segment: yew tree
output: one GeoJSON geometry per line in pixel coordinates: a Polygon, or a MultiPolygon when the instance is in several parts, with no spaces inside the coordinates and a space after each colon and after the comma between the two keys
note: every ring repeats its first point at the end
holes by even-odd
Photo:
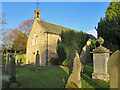
{"type": "Polygon", "coordinates": [[[111,50],[112,51],[114,51],[118,49],[120,50],[120,1],[118,2],[110,2],[109,7],[107,7],[106,11],[105,18],[101,18],[99,24],[98,22],[98,26],[96,30],[97,30],[98,36],[99,37],[100,35],[103,39],[104,38],[105,41],[103,45],[104,46],[111,50]]]}

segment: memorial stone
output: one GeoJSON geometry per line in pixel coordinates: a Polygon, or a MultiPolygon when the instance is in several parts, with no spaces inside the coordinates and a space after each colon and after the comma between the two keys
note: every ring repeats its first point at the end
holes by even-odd
{"type": "Polygon", "coordinates": [[[104,41],[104,39],[100,37],[99,37],[98,41],[100,45],[100,46],[94,49],[93,50],[92,54],[93,52],[93,62],[94,72],[92,74],[92,79],[97,79],[107,82],[109,82],[109,75],[107,71],[107,65],[110,55],[111,51],[110,53],[109,49],[106,48],[102,46],[102,45],[104,41]]]}
{"type": "Polygon", "coordinates": [[[76,43],[73,47],[73,51],[69,64],[69,76],[72,72],[74,59],[76,55],[78,47],[76,43]]]}
{"type": "Polygon", "coordinates": [[[89,39],[86,44],[83,48],[81,53],[80,56],[81,63],[84,65],[88,63],[92,63],[92,59],[90,53],[90,49],[89,45],[90,45],[92,40],[90,39],[89,39]]]}
{"type": "Polygon", "coordinates": [[[11,57],[10,66],[11,67],[10,70],[10,82],[15,82],[16,80],[16,73],[15,69],[16,69],[15,64],[15,60],[14,56],[13,58],[14,54],[13,52],[10,56],[11,57]]]}
{"type": "Polygon", "coordinates": [[[73,61],[73,68],[72,72],[69,77],[66,85],[66,88],[81,88],[81,81],[80,76],[81,66],[80,59],[78,53],[75,53],[75,57],[73,61]]]}
{"type": "Polygon", "coordinates": [[[39,51],[37,51],[36,58],[35,66],[35,70],[40,69],[40,60],[39,51]]]}
{"type": "Polygon", "coordinates": [[[10,69],[10,64],[9,60],[10,56],[9,51],[6,56],[7,56],[5,68],[6,73],[9,73],[10,69]]]}
{"type": "Polygon", "coordinates": [[[119,88],[120,90],[120,51],[118,50],[114,52],[111,56],[108,62],[108,72],[110,76],[110,88],[119,88]]]}

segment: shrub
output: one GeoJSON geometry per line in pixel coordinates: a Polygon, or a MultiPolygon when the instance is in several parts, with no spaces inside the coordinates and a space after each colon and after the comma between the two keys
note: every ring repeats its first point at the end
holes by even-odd
{"type": "Polygon", "coordinates": [[[58,61],[61,66],[62,62],[66,59],[66,54],[65,50],[62,46],[58,46],[57,52],[58,56],[58,61]]]}
{"type": "Polygon", "coordinates": [[[99,46],[99,42],[98,44],[97,40],[92,40],[90,45],[89,48],[90,46],[90,51],[91,51],[99,46]]]}
{"type": "Polygon", "coordinates": [[[51,64],[54,65],[59,65],[58,60],[58,58],[51,58],[50,61],[51,64]]]}
{"type": "MultiPolygon", "coordinates": [[[[61,35],[60,33],[61,41],[58,40],[57,46],[59,47],[59,46],[64,48],[66,55],[66,60],[64,55],[63,57],[63,52],[62,55],[57,56],[62,59],[59,60],[64,60],[62,64],[63,65],[67,65],[68,66],[69,65],[69,61],[70,61],[73,50],[72,51],[74,44],[77,44],[78,46],[78,54],[80,55],[82,49],[88,39],[89,35],[85,33],[81,32],[76,32],[73,30],[70,30],[66,31],[62,31],[61,35]]],[[[57,50],[57,53],[61,53],[62,51],[63,50],[59,50],[58,52],[57,50]]]]}

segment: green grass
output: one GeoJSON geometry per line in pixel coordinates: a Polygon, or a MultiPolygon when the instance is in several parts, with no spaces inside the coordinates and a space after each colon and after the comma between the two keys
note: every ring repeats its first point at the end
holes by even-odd
{"type": "MultiPolygon", "coordinates": [[[[23,67],[19,67],[17,68],[16,69],[16,76],[17,80],[20,84],[19,88],[64,88],[64,87],[66,84],[68,78],[69,70],[68,68],[63,68],[53,67],[45,68],[41,68],[40,71],[33,71],[31,67],[27,68],[23,67]]],[[[92,78],[93,68],[92,64],[87,64],[84,69],[84,74],[81,74],[81,82],[82,88],[108,88],[110,87],[110,83],[107,83],[97,80],[90,79],[92,78]]],[[[3,71],[2,75],[8,78],[6,79],[2,78],[3,87],[5,87],[5,81],[6,83],[9,79],[9,75],[4,73],[3,71]]],[[[3,56],[3,62],[4,64],[6,60],[5,58],[7,57],[3,56]]]]}
{"type": "MultiPolygon", "coordinates": [[[[69,68],[65,68],[64,70],[60,68],[41,68],[41,70],[39,71],[33,71],[33,70],[29,68],[25,68],[21,67],[16,69],[17,72],[16,77],[18,82],[19,80],[20,86],[19,88],[28,88],[26,87],[33,88],[64,88],[64,86],[67,80],[68,76],[68,74],[64,71],[68,71],[67,69],[69,68]]],[[[6,75],[5,73],[2,75],[6,75]]],[[[4,85],[3,83],[3,87],[5,87],[4,85]]]]}
{"type": "Polygon", "coordinates": [[[87,64],[84,68],[84,74],[81,74],[81,78],[82,88],[110,88],[110,83],[106,83],[98,80],[93,80],[92,78],[93,68],[92,64],[87,64]]]}

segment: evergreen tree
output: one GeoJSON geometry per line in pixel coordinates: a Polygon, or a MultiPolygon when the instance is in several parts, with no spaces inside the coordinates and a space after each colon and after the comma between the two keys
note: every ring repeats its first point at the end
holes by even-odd
{"type": "Polygon", "coordinates": [[[104,46],[110,49],[112,51],[116,51],[114,50],[120,49],[120,41],[119,43],[120,39],[120,1],[118,2],[112,2],[110,3],[108,8],[106,10],[106,14],[104,19],[101,18],[99,23],[98,24],[97,30],[98,36],[99,37],[100,35],[103,39],[104,38],[105,41],[103,45],[104,46]]]}

